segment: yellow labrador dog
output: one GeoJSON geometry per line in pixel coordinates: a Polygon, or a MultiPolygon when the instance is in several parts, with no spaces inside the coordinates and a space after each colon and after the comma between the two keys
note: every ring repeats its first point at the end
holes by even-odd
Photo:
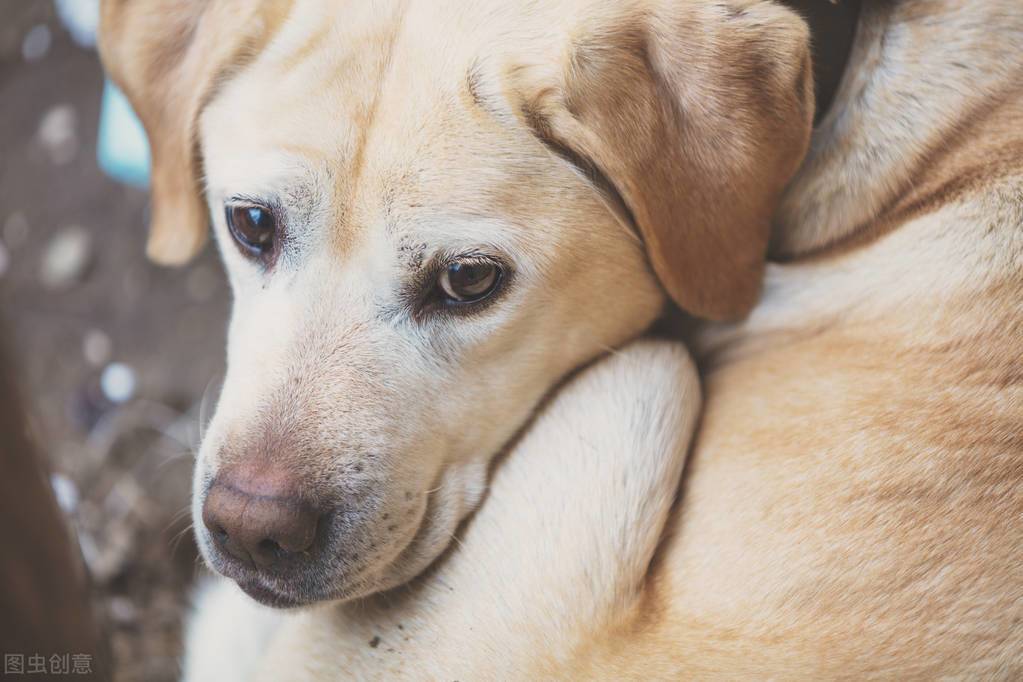
{"type": "Polygon", "coordinates": [[[795,14],[771,3],[445,2],[113,2],[104,5],[105,62],[136,105],[154,143],[152,257],[172,263],[189,257],[204,240],[208,213],[235,293],[225,386],[197,459],[194,499],[199,543],[206,560],[262,603],[288,607],[363,596],[403,584],[436,559],[485,489],[488,466],[554,385],[571,371],[647,330],[670,297],[694,314],[717,318],[745,313],[759,294],[771,216],[807,148],[813,106],[806,27],[795,14]]]}
{"type": "Polygon", "coordinates": [[[154,143],[154,257],[179,262],[201,246],[208,211],[236,292],[226,388],[197,464],[195,512],[207,561],[261,602],[281,606],[327,602],[294,615],[265,610],[224,584],[207,592],[191,633],[187,674],[193,679],[839,677],[1016,677],[1023,673],[1023,384],[1018,362],[1023,340],[1023,14],[1014,0],[866,2],[847,76],[802,165],[811,114],[807,28],[795,14],[770,1],[259,3],[108,3],[104,57],[141,112],[154,143]],[[669,505],[693,423],[697,388],[684,352],[666,342],[638,342],[583,371],[551,398],[496,472],[489,498],[449,555],[452,531],[481,498],[488,465],[565,373],[644,331],[665,298],[701,317],[743,314],[757,297],[771,214],[779,216],[763,299],[742,324],[711,326],[698,337],[707,400],[677,507],[669,505]]]}

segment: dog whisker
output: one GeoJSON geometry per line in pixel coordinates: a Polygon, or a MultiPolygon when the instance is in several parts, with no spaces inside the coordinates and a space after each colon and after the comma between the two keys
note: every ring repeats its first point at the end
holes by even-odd
{"type": "Polygon", "coordinates": [[[211,406],[210,395],[216,383],[218,394],[222,383],[223,376],[215,376],[209,380],[203,392],[199,407],[198,432],[198,442],[193,448],[197,450],[204,439],[211,415],[211,406]]]}
{"type": "Polygon", "coordinates": [[[171,557],[175,555],[181,543],[186,535],[193,530],[193,524],[189,523],[184,529],[175,534],[170,543],[170,551],[171,557]]]}

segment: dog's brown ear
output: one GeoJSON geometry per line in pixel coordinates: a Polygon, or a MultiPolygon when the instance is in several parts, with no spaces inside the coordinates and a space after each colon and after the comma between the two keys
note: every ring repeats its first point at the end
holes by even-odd
{"type": "Polygon", "coordinates": [[[714,319],[743,315],[759,296],[772,215],[784,187],[805,155],[812,125],[813,99],[808,29],[802,19],[772,2],[737,0],[710,2],[638,2],[639,10],[619,10],[583,20],[560,74],[541,68],[543,82],[525,95],[524,116],[542,140],[598,177],[618,194],[645,242],[653,268],[674,301],[692,314],[714,319]]]}
{"type": "Polygon", "coordinates": [[[208,213],[201,183],[201,160],[197,149],[196,122],[202,107],[208,102],[217,83],[229,68],[252,56],[273,23],[274,2],[262,3],[252,0],[103,0],[101,15],[100,50],[104,64],[115,83],[124,91],[145,127],[151,149],[152,214],[147,253],[155,262],[181,265],[197,253],[207,241],[208,213]]]}

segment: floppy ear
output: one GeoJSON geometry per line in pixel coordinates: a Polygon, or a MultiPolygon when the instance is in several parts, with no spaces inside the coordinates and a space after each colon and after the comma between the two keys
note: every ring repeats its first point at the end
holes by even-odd
{"type": "Polygon", "coordinates": [[[147,251],[150,258],[162,264],[182,264],[202,249],[208,235],[208,214],[201,182],[201,163],[196,136],[196,123],[202,107],[209,101],[217,84],[229,69],[253,57],[274,25],[279,3],[250,0],[104,0],[101,9],[100,51],[106,69],[131,102],[145,128],[151,147],[152,216],[147,251]]]}
{"type": "Polygon", "coordinates": [[[814,114],[808,28],[794,13],[768,1],[683,2],[667,0],[633,3],[586,18],[557,74],[542,68],[544,82],[530,84],[522,112],[536,134],[556,152],[567,157],[617,194],[644,240],[652,267],[675,302],[689,312],[712,320],[745,314],[758,299],[772,215],[782,190],[799,165],[807,149],[814,114]]]}

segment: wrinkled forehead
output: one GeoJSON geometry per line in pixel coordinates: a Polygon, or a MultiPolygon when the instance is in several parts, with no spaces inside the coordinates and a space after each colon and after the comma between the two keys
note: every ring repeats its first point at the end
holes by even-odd
{"type": "Polygon", "coordinates": [[[425,12],[413,3],[296,1],[269,45],[225,84],[203,113],[200,130],[208,188],[213,201],[235,194],[313,193],[350,213],[389,211],[389,203],[443,202],[479,206],[487,197],[486,186],[498,195],[513,173],[536,164],[537,149],[523,142],[511,107],[500,95],[497,84],[487,77],[477,32],[458,29],[463,19],[444,20],[424,2],[425,12]],[[493,152],[501,148],[499,164],[493,152]]]}

